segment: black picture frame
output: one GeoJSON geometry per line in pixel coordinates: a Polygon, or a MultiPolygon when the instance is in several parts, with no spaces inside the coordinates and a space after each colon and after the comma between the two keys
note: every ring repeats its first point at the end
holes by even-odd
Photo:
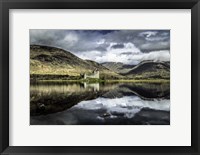
{"type": "Polygon", "coordinates": [[[200,108],[199,104],[200,98],[199,92],[200,88],[200,84],[199,80],[200,76],[200,39],[200,4],[199,0],[94,0],[30,0],[0,0],[0,45],[0,153],[5,154],[32,154],[86,154],[135,154],[153,154],[157,153],[162,154],[200,154],[200,108]],[[191,69],[192,73],[191,78],[191,97],[192,95],[191,104],[192,102],[191,121],[192,124],[191,129],[191,146],[140,146],[142,147],[134,146],[125,146],[117,147],[113,146],[109,147],[103,146],[87,146],[89,147],[81,146],[56,146],[52,147],[32,146],[27,147],[25,146],[9,146],[9,9],[191,9],[191,50],[192,60],[191,69]]]}

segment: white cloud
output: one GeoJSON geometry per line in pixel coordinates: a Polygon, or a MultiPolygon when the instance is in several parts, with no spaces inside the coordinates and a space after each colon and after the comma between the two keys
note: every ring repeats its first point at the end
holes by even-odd
{"type": "Polygon", "coordinates": [[[74,54],[79,57],[85,59],[93,60],[99,62],[99,63],[111,61],[116,62],[121,62],[127,64],[136,64],[143,60],[164,61],[169,61],[170,57],[170,51],[169,53],[170,45],[169,31],[143,30],[129,30],[111,31],[107,33],[103,31],[97,30],[98,31],[80,30],[36,30],[30,30],[30,40],[31,44],[35,44],[51,46],[58,47],[73,53],[74,54]]]}
{"type": "Polygon", "coordinates": [[[154,51],[149,53],[145,53],[138,55],[133,55],[135,56],[131,59],[139,61],[150,60],[157,62],[162,61],[170,61],[170,54],[168,50],[165,50],[161,51],[154,51]]]}
{"type": "Polygon", "coordinates": [[[100,45],[105,43],[105,39],[101,39],[97,41],[96,44],[100,45]]]}
{"type": "Polygon", "coordinates": [[[107,62],[116,62],[129,63],[129,59],[130,55],[141,54],[141,51],[137,48],[136,48],[134,44],[130,43],[125,43],[123,48],[118,49],[112,48],[112,46],[118,44],[112,42],[106,49],[106,51],[103,51],[103,52],[95,50],[83,52],[78,53],[77,56],[78,56],[83,59],[87,59],[96,61],[100,63],[107,62]]]}
{"type": "Polygon", "coordinates": [[[108,113],[112,115],[117,113],[124,114],[125,117],[131,118],[143,108],[146,108],[158,110],[169,111],[170,109],[170,107],[169,100],[151,100],[153,101],[141,100],[139,97],[135,96],[124,96],[126,97],[110,99],[109,100],[105,98],[98,98],[93,100],[83,101],[73,107],[72,109],[76,109],[93,110],[105,109],[107,112],[108,113]]]}
{"type": "Polygon", "coordinates": [[[143,32],[139,34],[139,36],[143,36],[147,38],[152,37],[150,36],[154,36],[159,32],[153,31],[145,31],[147,32],[143,32]]]}
{"type": "Polygon", "coordinates": [[[78,39],[78,36],[74,33],[70,33],[66,35],[64,39],[65,42],[70,43],[70,45],[75,45],[73,44],[77,43],[78,39]]]}
{"type": "Polygon", "coordinates": [[[121,62],[125,64],[137,64],[142,61],[147,60],[151,60],[156,62],[163,61],[170,61],[170,55],[169,50],[155,51],[153,51],[149,53],[143,53],[131,43],[126,43],[124,44],[124,48],[116,49],[111,48],[112,46],[116,44],[117,43],[111,43],[106,52],[97,51],[95,50],[85,52],[81,52],[76,56],[78,56],[83,59],[86,59],[93,60],[100,63],[107,62],[121,62]]]}

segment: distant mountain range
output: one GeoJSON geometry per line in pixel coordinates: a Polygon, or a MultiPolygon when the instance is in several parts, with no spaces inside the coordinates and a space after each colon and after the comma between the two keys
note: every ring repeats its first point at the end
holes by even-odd
{"type": "Polygon", "coordinates": [[[152,78],[165,79],[169,79],[170,75],[170,62],[160,62],[146,61],[142,62],[137,65],[128,65],[121,63],[117,62],[106,62],[101,64],[91,60],[84,60],[65,50],[53,47],[37,45],[30,45],[30,73],[32,78],[52,79],[53,78],[76,79],[80,79],[82,74],[86,73],[90,73],[96,69],[98,69],[100,73],[100,79],[120,79],[124,78],[146,79],[152,78]]]}
{"type": "Polygon", "coordinates": [[[103,63],[101,64],[110,70],[111,70],[117,73],[130,78],[137,78],[141,79],[152,78],[169,79],[170,75],[170,62],[161,62],[147,61],[143,61],[136,65],[128,65],[121,63],[117,62],[109,62],[103,63]]]}
{"type": "Polygon", "coordinates": [[[127,65],[120,62],[105,62],[103,63],[102,64],[102,65],[110,70],[111,70],[117,73],[122,74],[127,73],[127,72],[131,71],[132,68],[136,66],[134,65],[127,65]]]}

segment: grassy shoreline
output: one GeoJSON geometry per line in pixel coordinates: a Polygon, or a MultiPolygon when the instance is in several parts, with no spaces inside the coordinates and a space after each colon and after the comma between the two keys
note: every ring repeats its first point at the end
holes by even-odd
{"type": "Polygon", "coordinates": [[[88,80],[83,79],[79,80],[38,80],[33,82],[79,82],[94,83],[119,83],[117,82],[122,83],[170,83],[170,80],[168,79],[136,79],[138,80],[134,79],[127,79],[113,80],[115,79],[111,80],[113,79],[107,80],[103,80],[99,79],[95,80],[96,79],[92,80],[88,80]]]}

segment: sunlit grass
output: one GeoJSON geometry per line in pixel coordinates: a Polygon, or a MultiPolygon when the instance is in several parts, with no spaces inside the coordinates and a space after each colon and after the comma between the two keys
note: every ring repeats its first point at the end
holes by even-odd
{"type": "Polygon", "coordinates": [[[100,80],[102,79],[94,80],[87,80],[82,79],[78,80],[38,80],[38,82],[80,82],[95,83],[102,83],[100,82],[111,83],[120,82],[127,83],[125,82],[130,83],[170,83],[170,80],[166,79],[142,79],[140,80],[136,79],[138,80],[132,79],[127,79],[115,80],[109,79],[111,80],[100,80]]]}

